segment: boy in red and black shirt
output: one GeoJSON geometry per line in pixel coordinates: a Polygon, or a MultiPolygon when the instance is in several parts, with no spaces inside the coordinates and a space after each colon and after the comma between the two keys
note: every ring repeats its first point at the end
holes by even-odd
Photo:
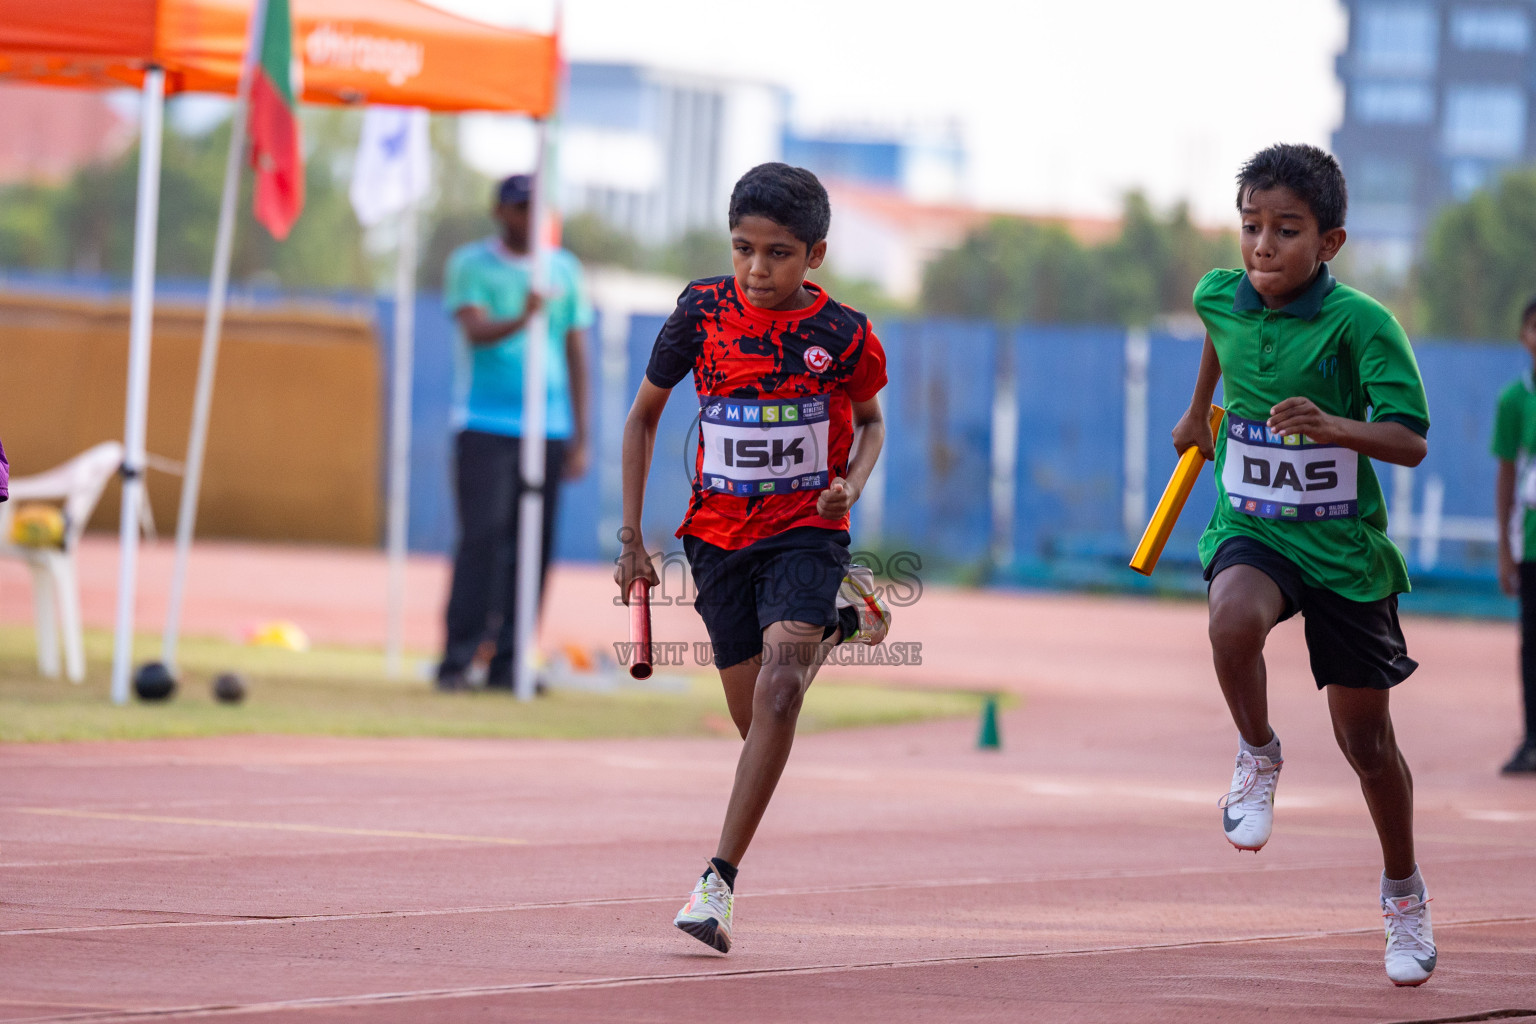
{"type": "Polygon", "coordinates": [[[817,178],[806,170],[772,162],[750,170],[733,189],[729,210],[734,275],[691,282],[660,333],[624,431],[622,549],[615,578],[626,597],[635,578],[659,582],[640,534],[644,492],[657,425],[672,388],[691,373],[700,403],[700,439],[689,507],[679,530],[698,590],[695,606],[705,621],[733,721],[745,740],[718,848],[674,924],[722,952],[729,952],[736,871],[787,761],[803,696],[833,643],[880,643],[891,620],[867,569],[849,564],[848,514],[875,465],[885,435],[877,394],[886,382],[883,349],[864,316],[837,303],[804,276],[824,260],[831,205],[817,178]]]}

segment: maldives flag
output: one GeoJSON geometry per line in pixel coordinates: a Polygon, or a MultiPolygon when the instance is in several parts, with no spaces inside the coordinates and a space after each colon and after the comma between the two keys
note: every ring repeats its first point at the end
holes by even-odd
{"type": "Polygon", "coordinates": [[[251,159],[256,172],[254,214],[276,239],[285,239],[304,206],[304,174],[295,96],[292,45],[292,26],[289,0],[266,0],[261,49],[250,92],[250,119],[251,159]]]}

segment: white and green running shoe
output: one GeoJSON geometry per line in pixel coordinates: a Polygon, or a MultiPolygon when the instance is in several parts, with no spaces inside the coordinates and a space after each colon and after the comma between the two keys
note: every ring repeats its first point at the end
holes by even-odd
{"type": "Polygon", "coordinates": [[[1243,750],[1238,754],[1230,791],[1217,802],[1223,813],[1223,828],[1228,841],[1237,849],[1257,852],[1266,844],[1272,832],[1275,790],[1283,760],[1275,760],[1243,750]]]}
{"type": "Polygon", "coordinates": [[[872,571],[868,567],[850,563],[840,586],[836,600],[837,609],[852,608],[857,612],[858,628],[852,635],[844,636],[841,643],[861,643],[869,645],[879,644],[885,639],[891,625],[891,612],[887,604],[878,596],[872,571]]]}
{"type": "Polygon", "coordinates": [[[676,927],[722,953],[728,953],[731,947],[731,933],[734,896],[730,887],[710,866],[700,878],[683,908],[679,911],[674,921],[676,927]]]}
{"type": "Polygon", "coordinates": [[[1433,938],[1427,892],[1395,897],[1382,895],[1381,899],[1386,932],[1385,968],[1390,980],[1397,986],[1418,986],[1428,980],[1437,964],[1437,951],[1433,938]]]}

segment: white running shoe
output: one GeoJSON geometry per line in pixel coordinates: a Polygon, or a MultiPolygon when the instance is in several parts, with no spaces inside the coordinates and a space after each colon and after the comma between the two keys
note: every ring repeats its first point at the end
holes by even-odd
{"type": "Polygon", "coordinates": [[[677,914],[673,925],[722,953],[728,953],[731,947],[731,933],[734,896],[730,887],[710,867],[700,878],[683,908],[677,914]]]}
{"type": "Polygon", "coordinates": [[[843,637],[842,643],[856,642],[871,645],[879,644],[886,638],[891,622],[891,612],[887,604],[878,596],[872,571],[868,567],[850,563],[839,589],[836,601],[837,608],[852,607],[858,611],[858,629],[853,635],[843,637]]]}
{"type": "Polygon", "coordinates": [[[1385,966],[1388,977],[1396,986],[1418,986],[1428,980],[1437,964],[1437,951],[1433,940],[1428,891],[1414,895],[1381,898],[1386,933],[1385,966]]]}
{"type": "Polygon", "coordinates": [[[1272,832],[1274,795],[1283,760],[1273,760],[1242,749],[1237,758],[1231,788],[1218,802],[1223,811],[1223,828],[1228,841],[1237,849],[1257,852],[1266,844],[1272,832]]]}

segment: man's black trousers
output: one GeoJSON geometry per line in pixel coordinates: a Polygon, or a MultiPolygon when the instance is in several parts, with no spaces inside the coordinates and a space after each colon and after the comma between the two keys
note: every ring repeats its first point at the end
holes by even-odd
{"type": "MultiPolygon", "coordinates": [[[[511,687],[516,659],[517,550],[522,486],[521,438],[468,430],[458,433],[455,443],[455,485],[459,534],[446,620],[447,641],[438,672],[439,679],[464,674],[482,642],[495,631],[496,649],[489,667],[488,686],[511,687]]],[[[546,452],[539,593],[542,598],[554,537],[554,525],[566,450],[565,441],[548,440],[546,452]]]]}

